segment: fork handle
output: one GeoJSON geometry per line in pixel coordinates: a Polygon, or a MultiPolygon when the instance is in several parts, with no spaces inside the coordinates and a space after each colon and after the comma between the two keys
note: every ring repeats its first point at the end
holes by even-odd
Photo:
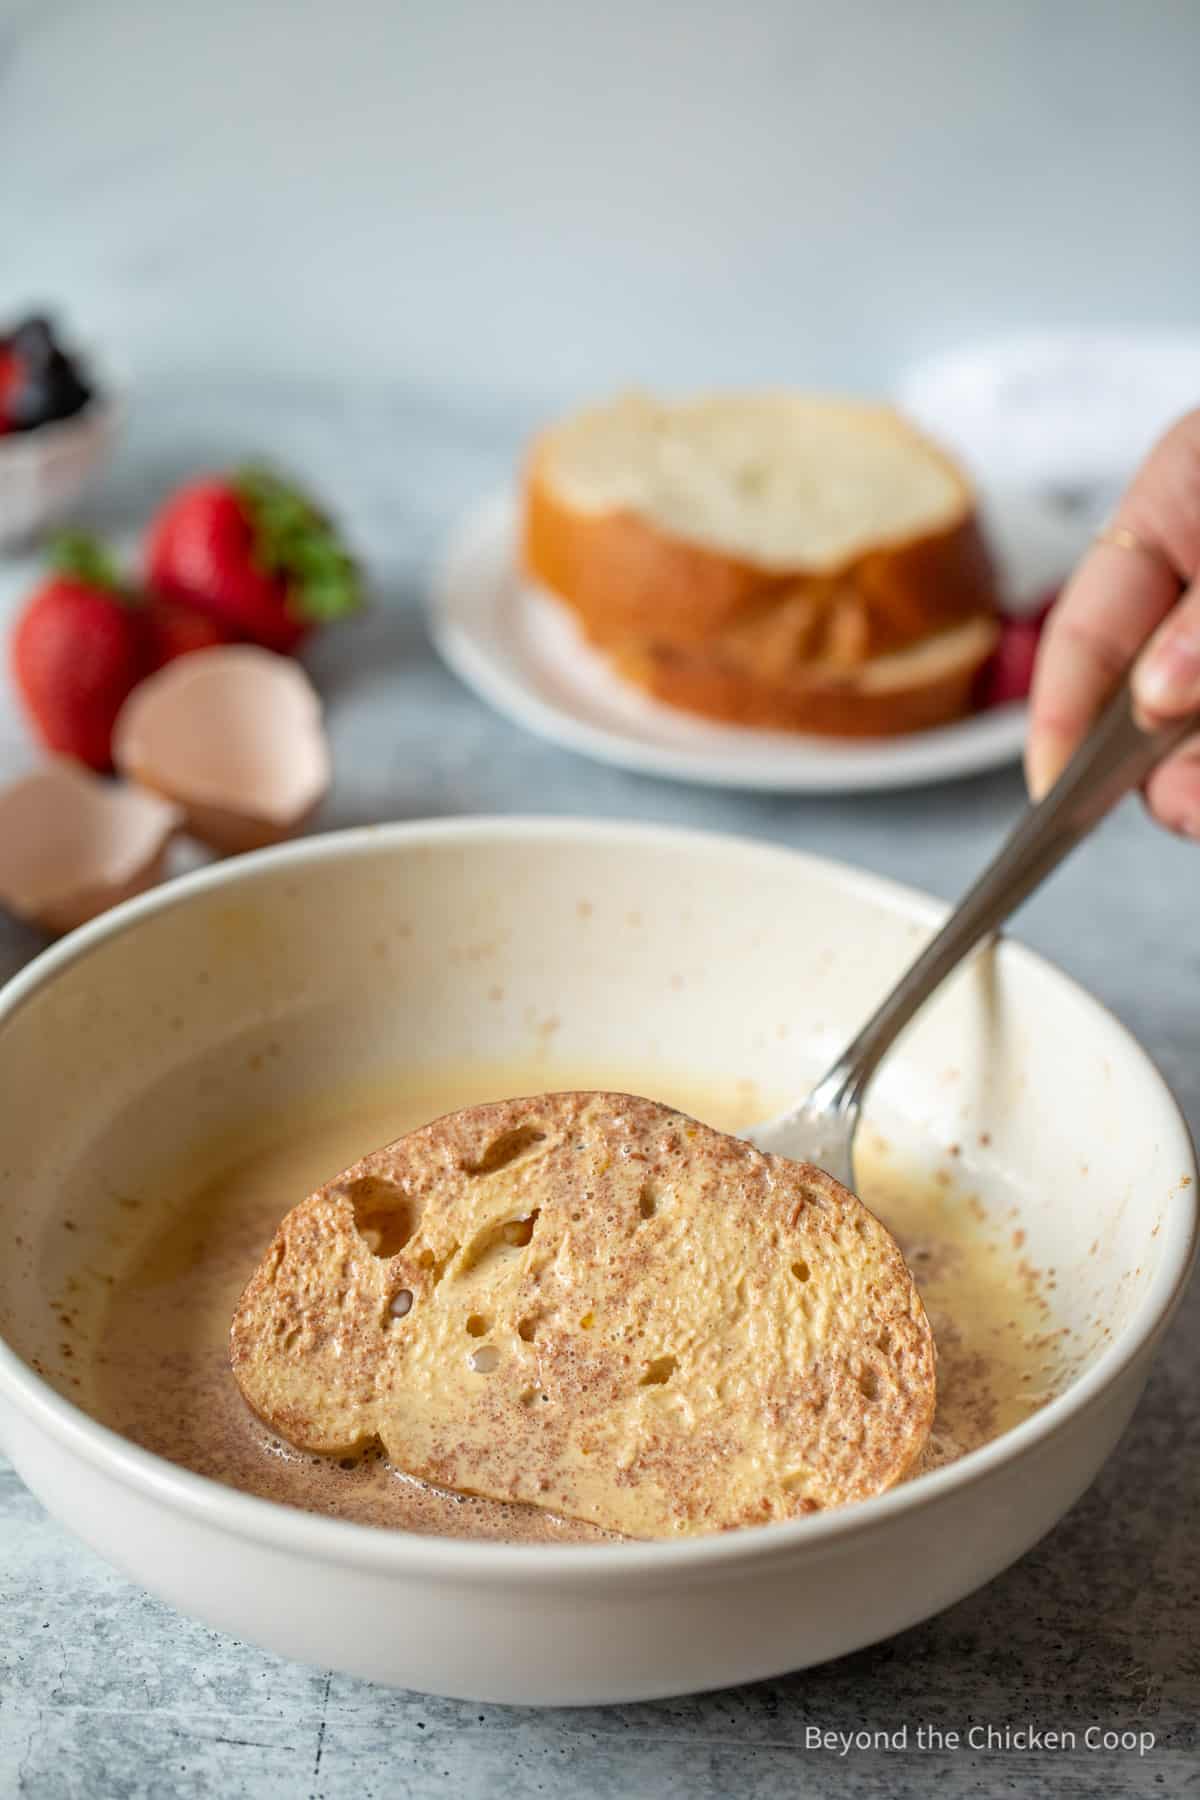
{"type": "Polygon", "coordinates": [[[868,1082],[892,1043],[938,986],[977,945],[1005,921],[1126,793],[1140,786],[1154,768],[1200,726],[1200,711],[1158,726],[1144,726],[1138,721],[1127,675],[1044,799],[1026,809],[997,855],[813,1092],[812,1103],[844,1113],[856,1112],[868,1082]]]}

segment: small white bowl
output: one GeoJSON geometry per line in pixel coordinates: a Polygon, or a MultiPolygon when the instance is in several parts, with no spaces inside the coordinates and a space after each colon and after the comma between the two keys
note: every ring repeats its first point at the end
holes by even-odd
{"type": "Polygon", "coordinates": [[[0,436],[0,547],[15,547],[60,521],[100,472],[118,435],[123,413],[122,403],[107,384],[76,415],[29,430],[0,436]]]}
{"type": "Polygon", "coordinates": [[[61,1361],[55,1304],[69,1275],[94,1266],[115,1226],[101,1197],[196,1176],[214,1137],[320,1101],[333,1081],[373,1088],[402,1068],[525,1062],[541,1047],[548,1081],[569,1063],[691,1077],[699,1087],[748,1078],[766,1096],[801,1090],[901,968],[944,909],[905,890],[816,858],[741,840],[641,826],[501,819],[382,827],[316,838],[215,866],[120,907],[46,953],[0,994],[0,1436],[20,1475],[51,1512],[143,1586],[215,1626],[302,1661],[409,1688],[492,1701],[580,1704],[647,1698],[743,1682],[838,1656],[919,1622],[989,1580],[1045,1534],[1086,1488],[1124,1430],[1195,1255],[1196,1165],[1185,1123],[1147,1055],[1104,1009],[1042,960],[1010,942],[979,960],[930,1005],[881,1069],[871,1107],[892,1140],[924,1146],[931,1163],[956,1143],[973,1185],[1022,1232],[1031,1264],[1056,1270],[1055,1312],[1072,1333],[1074,1371],[1062,1392],[1013,1430],[957,1462],[862,1504],[796,1521],[678,1542],[539,1547],[429,1538],[314,1516],[235,1491],[163,1461],[101,1425],[85,1408],[99,1326],[80,1283],[72,1362],[61,1361]]]}

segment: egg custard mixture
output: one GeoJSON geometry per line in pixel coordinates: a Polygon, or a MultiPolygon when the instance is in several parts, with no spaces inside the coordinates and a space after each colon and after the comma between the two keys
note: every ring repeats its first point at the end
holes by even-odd
{"type": "MultiPolygon", "coordinates": [[[[729,1133],[777,1110],[744,1083],[721,1093],[688,1083],[539,1064],[526,1070],[480,1068],[394,1084],[315,1117],[312,1111],[275,1122],[271,1138],[233,1146],[221,1171],[189,1192],[143,1202],[144,1236],[112,1290],[95,1368],[97,1417],[119,1432],[179,1465],[249,1493],[310,1511],[376,1526],[449,1536],[540,1542],[602,1542],[606,1533],[539,1509],[439,1490],[394,1469],[378,1449],[339,1458],[301,1453],[270,1430],[247,1406],[230,1370],[230,1324],[240,1297],[286,1212],[364,1154],[443,1114],[503,1096],[576,1088],[645,1093],[729,1133]]],[[[1045,1402],[1055,1390],[1054,1333],[1037,1275],[1023,1261],[1010,1216],[996,1217],[956,1179],[954,1153],[936,1170],[915,1174],[869,1126],[860,1133],[857,1158],[861,1198],[895,1236],[920,1291],[936,1341],[938,1402],[934,1424],[915,1474],[954,1460],[1011,1428],[1045,1402]]]]}

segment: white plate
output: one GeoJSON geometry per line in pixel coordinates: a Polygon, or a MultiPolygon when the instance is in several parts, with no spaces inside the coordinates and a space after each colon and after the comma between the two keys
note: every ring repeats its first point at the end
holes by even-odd
{"type": "MultiPolygon", "coordinates": [[[[492,496],[473,509],[454,533],[431,587],[429,610],[432,638],[448,664],[476,692],[508,717],[545,738],[604,762],[671,779],[745,789],[796,792],[862,791],[934,783],[1011,762],[1020,754],[1025,728],[1024,705],[1002,707],[946,727],[885,741],[855,743],[714,724],[656,702],[621,681],[584,641],[566,608],[518,575],[515,558],[516,501],[508,494],[492,496]]],[[[1005,605],[1016,611],[1036,601],[1071,568],[1087,535],[1043,503],[1016,492],[984,497],[984,521],[1001,569],[1005,605]]]]}

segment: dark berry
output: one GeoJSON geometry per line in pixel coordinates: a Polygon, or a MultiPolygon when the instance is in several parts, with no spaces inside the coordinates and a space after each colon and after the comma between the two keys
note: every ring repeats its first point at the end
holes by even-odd
{"type": "Polygon", "coordinates": [[[85,371],[57,342],[52,322],[43,315],[32,315],[20,322],[2,342],[7,364],[3,409],[4,427],[11,431],[27,431],[53,421],[69,418],[80,411],[92,396],[85,371]]]}
{"type": "Polygon", "coordinates": [[[9,346],[30,369],[45,367],[58,348],[50,321],[42,315],[35,315],[26,319],[13,330],[9,337],[9,346]]]}
{"type": "Polygon", "coordinates": [[[91,389],[73,363],[60,351],[54,351],[44,368],[31,367],[18,354],[16,375],[9,388],[6,403],[6,416],[10,430],[31,430],[41,425],[68,418],[81,411],[91,397],[91,389]]]}

